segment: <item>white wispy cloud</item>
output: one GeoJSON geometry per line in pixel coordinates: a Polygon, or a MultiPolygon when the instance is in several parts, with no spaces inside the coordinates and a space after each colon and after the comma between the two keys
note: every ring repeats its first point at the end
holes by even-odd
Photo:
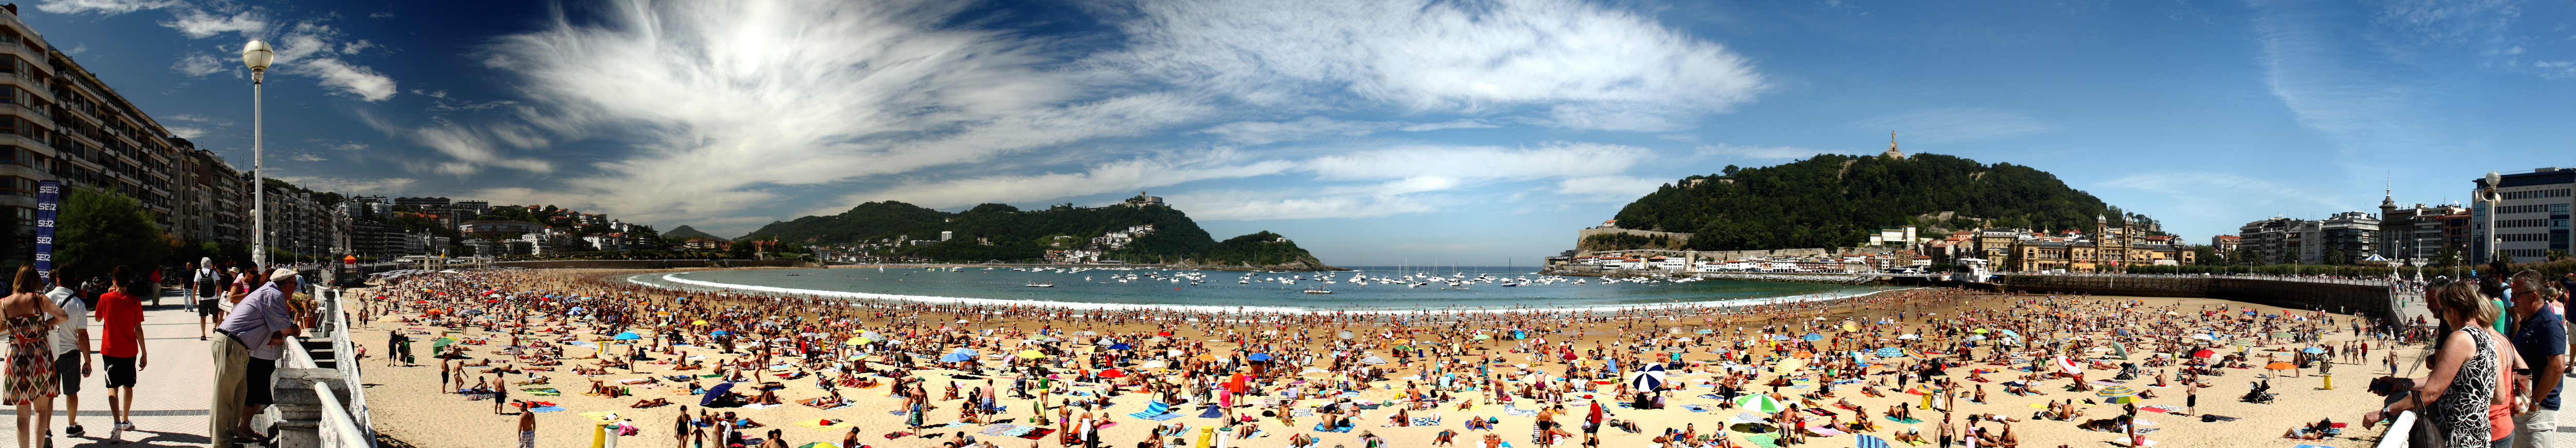
{"type": "Polygon", "coordinates": [[[1337,120],[1318,116],[1309,116],[1295,121],[1244,121],[1221,124],[1197,132],[1217,135],[1227,140],[1248,145],[1261,145],[1284,141],[1304,140],[1315,136],[1330,135],[1358,136],[1401,127],[1404,123],[1337,120]]]}
{"type": "Polygon", "coordinates": [[[1263,2],[1174,0],[1142,2],[1134,19],[1120,24],[1134,48],[1110,61],[1133,67],[1132,72],[1264,107],[1299,109],[1334,106],[1311,100],[1318,94],[1352,94],[1367,102],[1416,111],[1471,112],[1544,106],[1539,122],[1556,126],[1599,129],[1668,129],[1698,114],[1725,111],[1752,98],[1766,85],[1748,61],[1721,46],[1663,26],[1646,16],[1576,0],[1505,0],[1486,2],[1347,0],[1299,2],[1263,2]]]}
{"type": "Polygon", "coordinates": [[[164,129],[181,138],[190,139],[194,139],[206,134],[208,132],[201,128],[186,126],[165,126],[164,129]]]}
{"type": "Polygon", "coordinates": [[[142,10],[168,8],[186,5],[184,1],[178,0],[49,0],[35,5],[36,10],[59,14],[99,13],[112,15],[142,10]]]}
{"type": "Polygon", "coordinates": [[[2230,173],[2160,170],[2133,174],[2099,183],[2100,188],[2137,190],[2164,195],[2166,202],[2159,204],[2121,204],[2134,210],[2166,210],[2159,216],[2168,216],[2174,219],[2207,221],[2244,218],[2244,211],[2279,211],[2293,213],[2318,210],[2358,210],[2351,205],[2343,203],[2328,195],[2309,188],[2230,173]]]}
{"type": "Polygon", "coordinates": [[[1786,160],[1803,159],[1820,154],[1849,154],[1853,152],[1844,150],[1823,150],[1799,147],[1777,146],[1749,146],[1720,143],[1711,145],[1700,145],[1695,148],[1696,154],[1712,156],[1727,156],[1763,160],[1786,160]]]}
{"type": "Polygon", "coordinates": [[[2022,113],[1980,107],[1954,107],[1933,109],[1875,117],[1854,122],[1853,128],[1870,131],[1897,131],[1901,140],[1933,144],[1977,141],[2050,131],[2055,127],[2022,113]]]}
{"type": "Polygon", "coordinates": [[[211,74],[228,72],[237,67],[228,64],[223,60],[218,59],[211,55],[202,53],[193,53],[175,62],[171,69],[193,77],[200,77],[211,74]]]}
{"type": "MultiPolygon", "coordinates": [[[[270,41],[276,57],[270,69],[272,75],[312,76],[335,93],[353,96],[366,102],[379,102],[389,99],[398,91],[395,80],[367,66],[349,62],[340,58],[374,46],[373,42],[363,39],[345,42],[341,31],[324,23],[328,17],[294,21],[283,26],[266,9],[229,2],[194,3],[183,0],[66,0],[37,5],[39,10],[56,13],[114,15],[145,10],[166,10],[171,17],[158,23],[193,39],[206,39],[228,34],[270,41]]],[[[232,60],[200,52],[193,52],[173,63],[172,70],[191,76],[202,76],[235,70],[232,60]]]]}
{"type": "Polygon", "coordinates": [[[313,162],[326,161],[330,159],[310,153],[298,153],[298,154],[288,159],[296,161],[313,162]]]}
{"type": "Polygon", "coordinates": [[[1399,127],[1400,130],[1411,132],[1420,132],[1447,129],[1478,128],[1500,128],[1501,126],[1474,119],[1461,119],[1447,122],[1415,124],[1399,127]]]}
{"type": "MultiPolygon", "coordinates": [[[[1156,158],[1138,158],[1092,165],[1082,172],[1027,175],[986,176],[935,182],[909,183],[869,192],[845,195],[839,203],[854,203],[884,200],[899,200],[927,207],[942,208],[993,202],[1024,202],[1152,188],[1208,179],[1241,178],[1277,174],[1294,167],[1293,163],[1275,160],[1237,163],[1232,153],[1219,152],[1156,158]]],[[[829,207],[808,212],[817,215],[836,214],[848,207],[829,207]]]]}
{"type": "Polygon", "coordinates": [[[1189,192],[1167,196],[1166,201],[1174,207],[1188,210],[1193,219],[1214,221],[1235,220],[1361,218],[1432,212],[1441,210],[1455,202],[1431,195],[1414,194],[1362,195],[1330,195],[1301,190],[1258,190],[1223,189],[1189,192]]]}
{"type": "Polygon", "coordinates": [[[1591,202],[1621,202],[1632,201],[1648,193],[1652,193],[1671,180],[1646,178],[1631,176],[1592,176],[1577,178],[1568,178],[1560,180],[1554,192],[1572,199],[1587,200],[1591,202]]]}

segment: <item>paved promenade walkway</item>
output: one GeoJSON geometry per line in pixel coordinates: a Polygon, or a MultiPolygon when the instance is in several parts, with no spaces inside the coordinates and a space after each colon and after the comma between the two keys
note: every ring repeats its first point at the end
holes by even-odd
{"type": "MultiPolygon", "coordinates": [[[[209,341],[200,341],[196,314],[181,309],[177,289],[164,291],[163,306],[156,307],[145,301],[144,337],[148,365],[137,373],[135,408],[129,416],[138,429],[123,436],[126,443],[113,445],[105,440],[113,423],[104,384],[106,379],[104,365],[93,359],[92,375],[82,379],[78,421],[88,433],[83,437],[68,437],[63,434],[66,424],[63,405],[58,400],[54,418],[49,423],[57,447],[89,447],[206,446],[209,441],[206,434],[213,371],[209,341]]],[[[104,335],[94,320],[90,325],[93,339],[104,335]]]]}

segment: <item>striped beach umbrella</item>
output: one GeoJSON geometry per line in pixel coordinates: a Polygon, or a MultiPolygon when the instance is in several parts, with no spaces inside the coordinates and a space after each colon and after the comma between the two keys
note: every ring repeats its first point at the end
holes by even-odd
{"type": "Polygon", "coordinates": [[[2126,386],[2109,386],[2097,390],[2096,395],[2105,399],[2104,401],[2111,403],[2130,403],[2138,400],[2137,391],[2126,386]]]}
{"type": "Polygon", "coordinates": [[[1782,412],[1786,407],[1781,401],[1764,394],[1749,394],[1736,399],[1735,403],[1740,407],[1748,411],[1766,414],[1782,412]]]}
{"type": "Polygon", "coordinates": [[[1890,448],[1891,446],[1887,440],[1876,436],[1864,434],[1856,434],[1856,446],[1859,448],[1890,448]]]}

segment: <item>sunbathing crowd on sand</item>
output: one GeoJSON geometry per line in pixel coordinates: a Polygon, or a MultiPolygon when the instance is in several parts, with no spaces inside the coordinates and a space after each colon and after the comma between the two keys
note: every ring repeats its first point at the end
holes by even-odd
{"type": "MultiPolygon", "coordinates": [[[[784,406],[900,416],[900,426],[862,428],[851,418],[792,422],[841,436],[844,448],[871,438],[893,446],[1002,446],[1006,440],[1054,440],[1056,445],[1178,447],[1280,438],[1287,447],[1386,446],[1430,426],[1427,440],[1403,439],[1401,444],[1503,446],[1508,443],[1598,446],[1603,433],[1646,436],[1656,447],[1841,446],[1859,436],[1906,443],[2012,448],[2025,443],[2015,426],[2058,422],[2144,444],[2139,412],[2193,415],[2200,394],[2232,371],[2287,374],[2367,357],[2371,344],[2388,344],[2378,324],[2321,312],[2271,313],[2045,295],[2000,296],[1955,289],[1906,289],[1838,300],[1738,306],[1279,313],[1177,308],[1095,309],[840,299],[724,291],[662,289],[540,271],[483,270],[402,277],[372,291],[359,317],[392,326],[394,364],[440,368],[440,390],[493,401],[495,412],[562,407],[559,386],[642,410],[677,407],[668,427],[641,431],[672,436],[679,446],[789,447],[793,436],[753,417],[763,409],[784,406]],[[2006,394],[2047,400],[2027,415],[1962,409],[2006,394]],[[1657,427],[1637,415],[1705,413],[1677,427],[1657,427]],[[411,356],[407,344],[427,340],[428,363],[411,356]],[[1963,306],[1976,300],[2004,300],[2012,306],[1963,306]],[[1504,436],[1503,426],[1530,436],[1504,436]]],[[[2263,381],[2229,399],[2268,400],[2263,381]]]]}

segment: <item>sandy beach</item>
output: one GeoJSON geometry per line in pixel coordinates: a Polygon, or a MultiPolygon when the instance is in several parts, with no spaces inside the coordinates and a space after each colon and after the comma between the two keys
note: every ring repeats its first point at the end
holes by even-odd
{"type": "MultiPolygon", "coordinates": [[[[640,434],[620,438],[619,445],[682,446],[672,433],[684,404],[692,416],[705,411],[689,383],[713,387],[723,378],[696,377],[748,356],[745,345],[727,355],[707,344],[711,327],[824,342],[813,359],[777,354],[733,391],[750,394],[760,382],[777,382],[781,406],[712,408],[758,422],[749,438],[779,429],[788,447],[823,441],[837,446],[854,426],[860,443],[880,447],[936,447],[958,433],[1001,447],[1058,446],[1058,437],[1012,438],[1009,425],[973,424],[910,430],[892,386],[834,387],[852,404],[825,410],[794,402],[829,395],[817,382],[858,368],[839,361],[866,353],[873,371],[900,369],[929,394],[924,423],[957,421],[971,401],[946,398],[948,388],[1000,387],[1001,424],[1032,426],[1034,400],[1011,397],[1015,365],[1042,366],[1056,378],[1046,406],[1097,399],[1110,382],[1064,381],[1105,364],[1132,373],[1105,410],[1071,409],[1115,423],[1097,432],[1103,446],[1136,446],[1162,425],[1183,424],[1191,447],[1204,427],[1229,427],[1223,418],[1201,418],[1203,399],[1173,406],[1178,416],[1161,422],[1133,417],[1158,397],[1198,397],[1194,385],[1222,385],[1237,364],[1189,361],[1282,353],[1234,404],[1263,435],[1224,441],[1224,446],[1287,447],[1298,434],[1317,437],[1316,446],[1364,447],[1363,433],[1392,446],[1431,446],[1440,433],[1454,430],[1459,446],[1474,446],[1490,432],[1516,447],[1530,447],[1537,418],[1510,411],[1562,405],[1557,422],[1580,423],[1596,398],[1611,419],[1634,422],[1638,432],[1601,428],[1602,446],[1648,447],[1668,429],[1720,435],[1735,446],[1766,446],[1762,435],[1724,429],[1744,420],[1711,383],[1743,370],[1742,389],[1761,394],[1775,377],[1796,379],[1778,391],[1789,403],[1811,399],[1834,416],[1800,412],[1810,429],[1853,420],[1843,401],[1866,413],[1877,427],[1858,433],[1891,438],[1912,428],[1933,441],[1943,410],[1912,409],[1920,424],[1884,418],[1891,406],[1924,404],[1923,383],[1896,383],[1931,358],[1961,364],[1940,369],[1956,399],[1934,404],[1959,420],[1987,412],[2021,421],[1979,423],[1990,432],[2011,431],[2022,447],[2125,445],[2122,433],[2081,430],[2080,424],[2124,413],[2098,390],[2115,385],[2156,395],[2137,400],[2136,427],[2163,447],[2366,446],[2380,435],[2358,425],[2360,414],[2381,402],[2361,387],[2386,372],[2384,341],[2352,335],[2352,317],[2209,299],[2019,296],[1915,292],[1846,300],[1832,308],[1775,309],[1736,315],[1643,315],[1577,319],[1528,315],[1510,329],[1492,322],[1421,322],[1323,327],[1312,322],[1239,324],[1057,315],[1010,309],[994,315],[924,306],[912,312],[809,306],[760,309],[768,299],[657,291],[593,282],[602,271],[559,270],[412,278],[403,286],[358,290],[352,297],[380,297],[364,326],[353,330],[370,355],[363,361],[376,428],[393,439],[425,448],[508,446],[515,438],[520,412],[439,386],[441,360],[429,357],[429,340],[454,336],[469,360],[497,360],[493,366],[529,369],[534,361],[509,354],[511,324],[527,314],[520,354],[560,349],[553,371],[490,374],[491,366],[465,369],[469,385],[484,379],[517,382],[543,376],[549,385],[509,385],[509,399],[552,402],[563,410],[535,413],[539,447],[590,447],[599,416],[631,421],[640,434]],[[2224,376],[2202,376],[2196,416],[2181,416],[2186,388],[2175,366],[2145,367],[2160,354],[2189,349],[2172,343],[2205,332],[2246,342],[2212,347],[2220,356],[2244,351],[2252,368],[2217,368],[2224,376]],[[1624,371],[1680,353],[1680,361],[1667,363],[1663,409],[1629,409],[1619,390],[1630,380],[1616,373],[1595,381],[1564,381],[1567,349],[1584,354],[1584,376],[1596,376],[1614,359],[1624,371]],[[2366,361],[2333,355],[2334,390],[2316,368],[2269,371],[2261,367],[2305,347],[2353,348],[2365,340],[2373,349],[2366,361]],[[982,376],[933,364],[931,359],[965,345],[994,356],[1042,346],[1057,357],[1009,360],[978,356],[982,376]],[[2060,354],[2105,362],[2082,369],[2093,390],[2072,392],[2049,365],[2060,354]],[[2279,437],[2285,430],[2322,419],[2349,424],[2337,438],[2301,442],[2279,437]],[[636,347],[657,347],[646,360],[590,376],[573,372],[636,347]],[[1439,416],[1437,424],[1384,428],[1411,389],[1431,408],[1405,411],[1416,420],[1439,416]],[[1318,432],[1312,427],[1339,396],[1355,427],[1348,432],[1318,432]],[[1056,339],[1088,339],[1087,330],[1135,345],[1136,351],[1062,341],[1023,346],[1043,329],[1056,339]],[[388,337],[405,332],[420,356],[408,366],[387,359],[388,337]],[[595,310],[613,301],[638,304],[623,317],[564,316],[569,305],[595,310]],[[1495,402],[1492,392],[1530,389],[1531,379],[1570,391],[1495,402]],[[836,346],[864,330],[911,341],[905,345],[836,346]],[[2237,400],[2265,373],[2278,397],[2267,405],[2237,400]],[[2072,401],[2082,414],[2068,421],[2034,419],[2047,403],[2072,401]],[[586,395],[594,381],[631,390],[634,396],[611,398],[586,395]],[[2009,395],[2004,384],[2033,374],[2035,395],[2009,395]],[[1998,346],[2004,326],[2023,328],[2023,346],[1998,346]],[[887,363],[903,351],[921,357],[918,371],[887,363]],[[2119,363],[2137,363],[2142,375],[2121,381],[2116,376],[2119,363]],[[693,313],[712,313],[734,324],[695,325],[693,313]],[[2315,340],[2293,343],[2289,331],[2312,324],[2315,340]],[[1909,351],[1893,357],[1847,355],[1883,347],[1909,351]],[[607,341],[616,328],[644,336],[630,343],[607,341]],[[1491,430],[1466,428],[1471,416],[1495,418],[1491,430]],[[1990,335],[1962,354],[1954,350],[1969,335],[1990,335]],[[632,409],[639,400],[659,398],[674,405],[632,409]],[[1283,397],[1293,388],[1304,398],[1260,408],[1283,397]],[[674,359],[716,366],[683,371],[674,359]],[[1170,348],[1145,336],[1170,331],[1170,348]],[[774,328],[743,324],[764,319],[788,323],[774,328]],[[1263,410],[1296,414],[1293,426],[1263,410]],[[1431,354],[1398,358],[1398,346],[1431,354]],[[500,318],[427,320],[460,314],[500,318]],[[550,387],[560,395],[540,396],[525,390],[550,387]],[[1384,381],[1345,380],[1355,371],[1384,381]],[[2204,423],[2200,414],[2233,418],[2204,423]],[[1334,369],[1336,349],[1349,357],[1334,369]],[[1779,373],[1783,363],[1808,367],[1779,373]],[[1969,401],[1983,387],[1985,403],[1969,401]],[[925,434],[887,438],[900,430],[925,434]]],[[[1821,430],[1799,446],[1856,447],[1856,436],[1821,430]]],[[[2406,346],[2398,359],[2411,360],[2420,347],[2406,346]]],[[[1061,429],[1051,408],[1044,429],[1061,429]]]]}

